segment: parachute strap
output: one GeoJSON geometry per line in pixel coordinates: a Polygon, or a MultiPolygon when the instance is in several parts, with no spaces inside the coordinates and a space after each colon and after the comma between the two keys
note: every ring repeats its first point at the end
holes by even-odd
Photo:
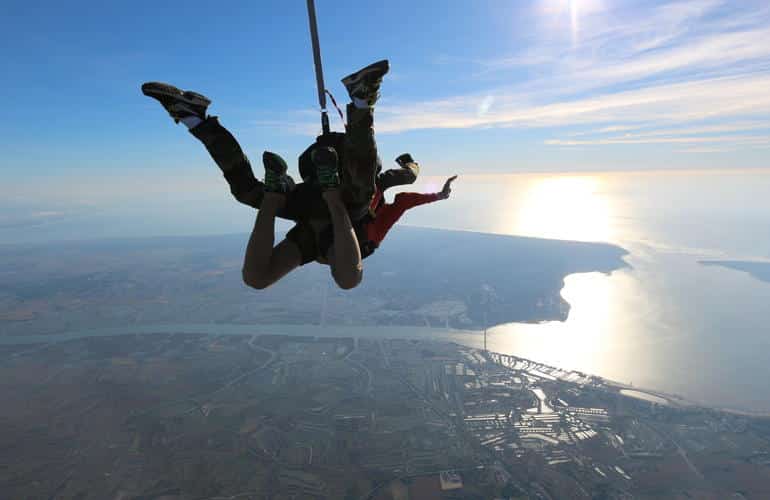
{"type": "Polygon", "coordinates": [[[338,105],[336,100],[331,92],[327,89],[325,89],[325,93],[329,96],[331,100],[333,105],[337,111],[344,126],[346,127],[346,124],[345,119],[343,113],[338,105]]]}

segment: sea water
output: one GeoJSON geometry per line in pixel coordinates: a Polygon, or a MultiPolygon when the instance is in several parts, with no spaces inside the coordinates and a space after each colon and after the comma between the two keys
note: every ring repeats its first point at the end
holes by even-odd
{"type": "Polygon", "coordinates": [[[576,369],[639,386],[660,389],[715,406],[770,411],[770,284],[738,271],[699,263],[704,260],[770,260],[770,170],[734,170],[628,173],[544,174],[462,177],[456,184],[452,200],[435,212],[415,211],[408,216],[407,223],[559,239],[611,242],[627,249],[629,267],[607,275],[593,273],[568,276],[561,294],[572,306],[567,321],[538,324],[506,324],[489,329],[489,348],[570,369],[576,369]]]}

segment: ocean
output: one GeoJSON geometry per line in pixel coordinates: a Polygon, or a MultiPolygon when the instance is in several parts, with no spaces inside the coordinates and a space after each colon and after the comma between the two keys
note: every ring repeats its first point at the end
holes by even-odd
{"type": "Polygon", "coordinates": [[[593,273],[568,276],[561,294],[572,306],[567,321],[536,324],[508,324],[489,329],[489,348],[561,367],[579,370],[647,388],[655,388],[714,406],[770,412],[770,327],[770,285],[743,272],[699,263],[705,260],[737,260],[770,261],[770,170],[737,170],[625,173],[549,174],[463,177],[457,182],[452,199],[440,208],[444,224],[436,224],[429,210],[411,212],[405,223],[559,239],[608,242],[621,246],[630,252],[625,259],[630,267],[605,275],[593,273]]]}

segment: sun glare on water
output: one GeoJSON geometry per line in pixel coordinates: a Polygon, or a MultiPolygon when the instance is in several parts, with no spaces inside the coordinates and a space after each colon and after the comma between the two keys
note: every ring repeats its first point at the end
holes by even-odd
{"type": "Polygon", "coordinates": [[[512,234],[566,240],[591,241],[611,241],[612,235],[610,220],[610,203],[600,191],[602,180],[599,176],[580,176],[558,176],[542,178],[533,182],[509,210],[513,224],[507,232],[512,234]]]}

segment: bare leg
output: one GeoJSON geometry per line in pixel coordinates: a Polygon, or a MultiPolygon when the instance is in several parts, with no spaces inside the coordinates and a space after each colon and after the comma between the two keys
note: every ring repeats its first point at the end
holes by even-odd
{"type": "Polygon", "coordinates": [[[276,193],[265,193],[255,224],[247,246],[243,268],[243,280],[248,286],[258,289],[263,289],[268,287],[279,280],[301,264],[302,260],[299,248],[292,241],[284,240],[274,248],[275,232],[275,219],[278,212],[285,206],[286,200],[285,195],[276,193]]]}
{"type": "Polygon", "coordinates": [[[339,287],[343,289],[352,289],[361,283],[363,271],[362,260],[358,241],[349,216],[347,208],[341,197],[340,191],[335,189],[324,192],[323,197],[328,206],[332,222],[334,243],[328,257],[332,275],[339,287]]]}

